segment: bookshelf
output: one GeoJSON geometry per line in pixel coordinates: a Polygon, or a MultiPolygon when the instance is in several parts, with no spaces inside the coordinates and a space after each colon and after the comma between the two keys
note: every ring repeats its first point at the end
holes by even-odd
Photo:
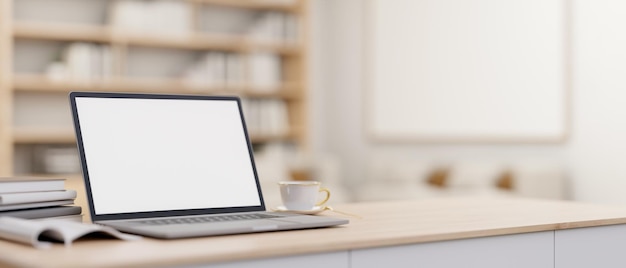
{"type": "Polygon", "coordinates": [[[31,174],[57,176],[26,168],[16,168],[16,161],[28,161],[30,147],[53,146],[76,146],[70,115],[60,113],[61,123],[49,123],[46,101],[49,95],[58,100],[71,91],[88,91],[220,95],[237,95],[252,103],[278,104],[285,114],[280,130],[262,128],[250,128],[252,144],[286,143],[305,150],[307,146],[307,69],[307,0],[182,0],[175,3],[180,10],[189,11],[182,24],[189,26],[180,32],[155,31],[122,27],[120,15],[112,15],[121,4],[146,5],[160,1],[126,0],[61,1],[82,7],[92,5],[90,14],[104,14],[99,21],[84,23],[64,19],[38,18],[34,14],[43,14],[34,3],[49,4],[59,0],[42,1],[28,0],[32,6],[25,7],[18,0],[2,0],[0,4],[0,176],[31,174]],[[284,23],[279,30],[286,36],[258,36],[258,32],[232,32],[207,30],[206,18],[212,9],[225,9],[230,12],[241,13],[256,20],[249,27],[273,21],[274,31],[278,20],[284,23]],[[231,55],[241,71],[233,82],[221,77],[216,81],[191,82],[186,72],[198,71],[202,79],[205,69],[189,70],[194,65],[215,65],[215,58],[201,62],[212,55],[224,58],[224,65],[228,66],[231,55]],[[97,74],[73,74],[70,47],[79,43],[83,50],[99,51],[98,58],[89,58],[89,67],[98,65],[97,74]],[[162,56],[172,60],[172,67],[148,73],[137,67],[141,61],[155,62],[162,56]],[[269,73],[275,80],[264,78],[258,66],[268,66],[280,66],[275,73],[269,73]],[[61,62],[63,72],[51,74],[50,69],[58,61],[56,53],[64,58],[61,62]],[[35,117],[41,123],[21,122],[25,109],[29,118],[35,117]],[[25,63],[30,54],[40,55],[35,64],[25,63]],[[24,107],[27,98],[35,98],[39,101],[24,107]]]}

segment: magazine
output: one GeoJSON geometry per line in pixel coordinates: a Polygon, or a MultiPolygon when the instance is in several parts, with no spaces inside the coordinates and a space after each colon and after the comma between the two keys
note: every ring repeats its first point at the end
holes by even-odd
{"type": "Polygon", "coordinates": [[[57,219],[41,220],[30,220],[11,217],[0,217],[0,238],[16,242],[27,244],[40,249],[51,247],[53,242],[59,242],[69,246],[76,240],[82,237],[96,235],[132,241],[142,239],[138,236],[122,233],[112,228],[95,224],[81,223],[57,219]]]}
{"type": "Polygon", "coordinates": [[[67,200],[47,201],[43,202],[25,203],[16,204],[10,205],[0,205],[0,212],[5,211],[10,211],[26,209],[38,208],[51,207],[63,205],[70,205],[74,203],[74,199],[69,199],[67,200]]]}
{"type": "Polygon", "coordinates": [[[82,213],[82,208],[79,206],[56,206],[52,207],[40,208],[17,210],[7,211],[0,211],[0,217],[6,216],[25,219],[46,219],[51,217],[55,217],[71,215],[78,215],[82,213]]]}
{"type": "Polygon", "coordinates": [[[0,193],[7,193],[30,192],[55,191],[60,191],[64,190],[65,180],[63,179],[39,178],[31,177],[0,177],[0,193]]]}
{"type": "Polygon", "coordinates": [[[74,190],[63,190],[61,191],[53,191],[35,192],[13,193],[6,193],[0,194],[0,205],[11,205],[29,203],[41,202],[61,200],[75,199],[78,193],[74,190]]]}

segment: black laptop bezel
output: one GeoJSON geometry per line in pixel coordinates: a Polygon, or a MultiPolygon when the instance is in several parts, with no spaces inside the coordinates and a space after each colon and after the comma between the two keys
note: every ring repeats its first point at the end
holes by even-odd
{"type": "Polygon", "coordinates": [[[70,92],[69,97],[78,150],[86,193],[87,200],[90,210],[90,215],[93,222],[99,221],[112,220],[138,219],[142,218],[165,217],[211,214],[226,213],[266,211],[264,200],[254,159],[252,146],[245,121],[240,98],[236,96],[216,96],[194,95],[160,94],[126,93],[84,92],[70,92]],[[91,188],[90,180],[83,143],[82,135],[80,127],[80,120],[77,109],[76,98],[115,98],[138,99],[151,99],[204,100],[236,101],[238,106],[241,120],[256,183],[260,204],[259,206],[234,207],[222,208],[188,209],[179,210],[157,211],[126,213],[104,214],[96,214],[91,188]]]}

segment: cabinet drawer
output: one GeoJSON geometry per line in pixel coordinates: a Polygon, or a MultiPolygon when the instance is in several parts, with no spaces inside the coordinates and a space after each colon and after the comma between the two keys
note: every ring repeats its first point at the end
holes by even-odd
{"type": "Polygon", "coordinates": [[[341,251],[339,252],[291,256],[272,258],[233,262],[202,266],[202,265],[186,267],[189,268],[198,268],[202,267],[211,268],[290,268],[294,267],[301,268],[349,268],[349,253],[346,251],[341,251]]]}
{"type": "Polygon", "coordinates": [[[626,224],[624,225],[616,225],[560,230],[555,232],[555,268],[573,268],[602,267],[604,268],[617,267],[621,268],[626,267],[626,254],[624,253],[626,248],[626,224]]]}
{"type": "Polygon", "coordinates": [[[534,268],[553,267],[554,263],[554,231],[489,237],[407,245],[359,250],[352,251],[351,262],[353,268],[359,268],[392,267],[396,268],[409,267],[427,267],[431,268],[456,267],[463,267],[500,268],[504,267],[513,268],[517,267],[522,268],[532,267],[534,268]]]}

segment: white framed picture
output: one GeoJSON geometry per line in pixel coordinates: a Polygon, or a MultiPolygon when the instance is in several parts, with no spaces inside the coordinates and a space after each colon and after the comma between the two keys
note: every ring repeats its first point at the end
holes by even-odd
{"type": "Polygon", "coordinates": [[[369,0],[366,6],[365,56],[366,98],[365,124],[369,135],[378,141],[460,142],[561,142],[567,137],[569,110],[568,60],[569,44],[568,40],[569,22],[567,1],[558,0],[369,0]]]}

